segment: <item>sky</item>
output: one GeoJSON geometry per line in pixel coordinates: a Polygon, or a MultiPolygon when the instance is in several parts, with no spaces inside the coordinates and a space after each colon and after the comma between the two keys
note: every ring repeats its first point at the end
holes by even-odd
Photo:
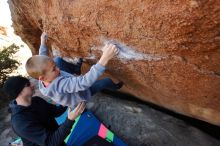
{"type": "Polygon", "coordinates": [[[0,3],[0,19],[1,17],[0,22],[0,26],[10,26],[12,24],[10,12],[9,7],[7,1],[8,0],[1,0],[0,3]]]}
{"type": "MultiPolygon", "coordinates": [[[[19,46],[23,46],[24,47],[20,47],[20,49],[18,53],[14,56],[21,64],[21,66],[19,66],[18,71],[17,69],[19,75],[27,75],[24,67],[27,59],[31,56],[31,52],[28,46],[22,41],[20,37],[14,34],[14,31],[11,25],[12,25],[11,14],[7,0],[0,0],[0,26],[2,26],[6,28],[7,36],[4,36],[0,34],[0,48],[8,46],[13,43],[14,43],[19,46]]],[[[13,74],[18,74],[16,73],[15,73],[13,74]]]]}

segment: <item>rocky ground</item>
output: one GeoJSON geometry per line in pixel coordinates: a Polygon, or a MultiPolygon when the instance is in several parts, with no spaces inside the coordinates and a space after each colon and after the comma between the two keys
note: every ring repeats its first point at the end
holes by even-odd
{"type": "MultiPolygon", "coordinates": [[[[88,104],[88,108],[92,110],[99,119],[103,120],[106,125],[111,127],[111,130],[120,137],[131,146],[138,146],[142,145],[153,146],[216,146],[220,145],[220,138],[216,135],[220,133],[219,128],[200,121],[195,120],[183,117],[150,104],[142,104],[141,102],[133,100],[134,101],[128,101],[131,99],[135,99],[127,95],[119,94],[111,95],[102,93],[95,96],[92,101],[88,104]]],[[[7,107],[1,109],[0,120],[0,127],[1,133],[0,138],[0,142],[2,146],[7,146],[10,141],[16,137],[9,125],[10,120],[10,116],[7,112],[7,107]]]]}
{"type": "Polygon", "coordinates": [[[6,107],[2,108],[0,110],[1,115],[0,113],[0,145],[3,146],[8,146],[9,142],[13,141],[17,136],[15,134],[12,130],[11,126],[10,125],[10,114],[8,112],[8,108],[6,107]]]}
{"type": "MultiPolygon", "coordinates": [[[[200,121],[195,120],[180,116],[160,108],[154,106],[149,104],[143,104],[137,101],[130,101],[119,99],[118,98],[123,96],[116,96],[114,95],[113,99],[111,96],[104,94],[100,94],[94,98],[90,105],[95,114],[107,125],[111,125],[111,129],[116,133],[131,146],[139,146],[142,144],[149,146],[216,146],[220,145],[220,139],[212,137],[216,134],[220,134],[219,133],[220,128],[205,123],[200,121]],[[211,136],[204,132],[204,130],[214,135],[211,136]],[[211,132],[209,131],[215,130],[211,132]]],[[[133,97],[126,97],[129,95],[123,95],[124,99],[133,97]]]]}

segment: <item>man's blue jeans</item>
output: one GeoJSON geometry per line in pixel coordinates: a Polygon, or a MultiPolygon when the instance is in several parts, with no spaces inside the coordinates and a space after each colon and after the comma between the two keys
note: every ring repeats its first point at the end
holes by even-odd
{"type": "MultiPolygon", "coordinates": [[[[72,64],[67,62],[60,57],[56,57],[52,59],[54,60],[54,61],[57,66],[61,70],[67,72],[71,74],[79,74],[77,75],[81,74],[81,67],[82,63],[72,64]]],[[[99,80],[96,81],[90,88],[91,94],[93,95],[98,92],[102,91],[104,89],[116,90],[118,89],[117,84],[114,83],[110,78],[106,77],[106,78],[99,80]]]]}

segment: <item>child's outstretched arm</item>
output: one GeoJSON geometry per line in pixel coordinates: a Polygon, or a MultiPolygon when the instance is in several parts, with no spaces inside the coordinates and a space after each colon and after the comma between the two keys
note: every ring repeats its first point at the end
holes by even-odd
{"type": "Polygon", "coordinates": [[[102,50],[103,52],[103,53],[99,61],[98,62],[100,65],[105,66],[107,65],[108,61],[112,59],[114,56],[114,55],[118,54],[119,50],[114,44],[107,44],[109,45],[105,45],[102,50]]]}
{"type": "Polygon", "coordinates": [[[46,44],[46,39],[47,41],[48,36],[46,32],[43,32],[41,35],[41,39],[40,37],[41,41],[41,42],[39,50],[39,55],[43,55],[48,56],[48,52],[46,44]]]}
{"type": "Polygon", "coordinates": [[[105,69],[105,67],[110,59],[112,59],[118,52],[118,50],[115,45],[109,44],[111,45],[106,45],[103,49],[103,54],[97,64],[93,65],[90,70],[90,71],[85,74],[86,75],[76,77],[74,76],[70,78],[65,78],[58,80],[57,81],[59,85],[57,86],[57,90],[61,93],[69,93],[82,91],[87,89],[92,86],[97,79],[104,73],[105,69]],[[61,87],[63,88],[60,88],[61,87]]]}

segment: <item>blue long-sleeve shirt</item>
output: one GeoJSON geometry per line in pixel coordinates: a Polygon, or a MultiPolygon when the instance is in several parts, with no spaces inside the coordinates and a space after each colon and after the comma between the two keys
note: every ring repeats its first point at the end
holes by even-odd
{"type": "MultiPolygon", "coordinates": [[[[94,84],[97,79],[104,73],[105,69],[106,68],[97,63],[91,67],[89,72],[82,76],[75,76],[66,72],[62,71],[61,71],[59,76],[50,83],[49,86],[45,87],[42,81],[39,81],[39,89],[43,95],[50,97],[55,102],[64,106],[75,107],[78,103],[82,101],[86,101],[90,99],[91,95],[90,87],[94,84]]],[[[47,51],[47,47],[45,45],[41,45],[39,51],[39,55],[48,55],[47,51]]]]}

